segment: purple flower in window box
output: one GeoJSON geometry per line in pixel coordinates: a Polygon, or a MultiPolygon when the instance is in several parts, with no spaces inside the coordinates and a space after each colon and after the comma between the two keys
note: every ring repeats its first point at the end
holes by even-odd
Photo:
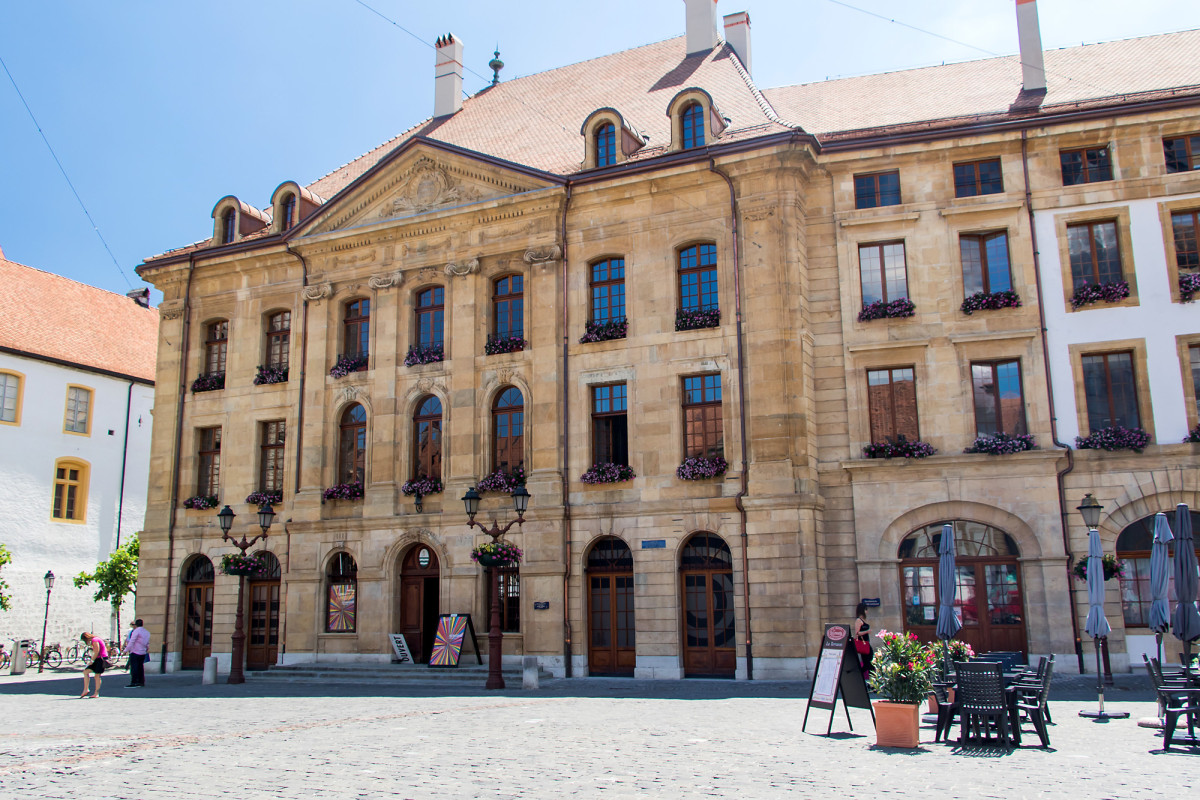
{"type": "Polygon", "coordinates": [[[971,315],[974,311],[985,310],[997,310],[1005,308],[1016,308],[1022,305],[1020,298],[1014,291],[1007,290],[994,292],[979,292],[964,299],[961,309],[964,314],[971,315]]]}
{"type": "Polygon", "coordinates": [[[677,469],[677,479],[692,481],[717,477],[725,473],[728,468],[728,463],[722,456],[693,456],[685,459],[677,469]]]}
{"type": "Polygon", "coordinates": [[[676,331],[684,331],[717,327],[720,323],[720,308],[710,308],[708,309],[678,309],[676,315],[675,327],[676,331]]]}
{"type": "Polygon", "coordinates": [[[635,472],[628,465],[606,462],[594,464],[579,479],[585,483],[592,484],[615,483],[631,480],[636,477],[635,472]]]}
{"type": "Polygon", "coordinates": [[[863,307],[858,316],[858,322],[864,322],[884,318],[902,318],[915,316],[915,305],[907,298],[901,298],[888,302],[881,300],[871,303],[863,307]]]}
{"type": "Polygon", "coordinates": [[[422,476],[406,481],[402,486],[402,493],[407,496],[412,496],[419,493],[423,496],[440,493],[443,491],[443,484],[439,479],[422,476]]]}
{"type": "Polygon", "coordinates": [[[329,372],[330,377],[341,378],[353,373],[366,370],[368,365],[368,355],[364,353],[358,354],[341,355],[329,372]]]}
{"type": "Polygon", "coordinates": [[[604,322],[585,322],[585,335],[579,340],[582,344],[627,338],[628,323],[625,318],[604,322]]]}
{"type": "Polygon", "coordinates": [[[937,450],[927,443],[917,440],[910,441],[902,434],[895,438],[870,444],[862,448],[865,458],[924,458],[936,454],[937,450]]]}
{"type": "Polygon", "coordinates": [[[1187,436],[1183,439],[1183,443],[1200,443],[1200,423],[1197,426],[1190,430],[1187,436]]]}
{"type": "Polygon", "coordinates": [[[246,497],[244,502],[249,505],[260,506],[267,504],[278,504],[282,502],[282,491],[255,491],[246,497]]]}
{"type": "Polygon", "coordinates": [[[974,443],[962,452],[974,454],[978,453],[994,455],[1010,454],[1035,449],[1036,443],[1032,435],[1010,435],[1002,432],[992,435],[978,436],[974,443]]]}
{"type": "Polygon", "coordinates": [[[1108,451],[1131,450],[1139,454],[1150,441],[1150,434],[1139,428],[1127,428],[1119,426],[1113,426],[1094,431],[1085,437],[1076,437],[1076,448],[1081,449],[1102,449],[1108,451]]]}
{"type": "Polygon", "coordinates": [[[1127,281],[1115,281],[1102,284],[1093,284],[1085,283],[1076,288],[1071,299],[1072,308],[1076,309],[1099,302],[1112,303],[1118,302],[1130,296],[1130,288],[1127,281]]]}
{"type": "Polygon", "coordinates": [[[217,390],[222,390],[225,386],[225,372],[221,372],[203,373],[199,374],[193,382],[191,389],[195,393],[217,390]]]}
{"type": "Polygon", "coordinates": [[[219,503],[218,497],[214,495],[197,495],[186,499],[183,503],[184,508],[196,510],[200,510],[216,508],[219,503]]]}
{"type": "Polygon", "coordinates": [[[410,366],[433,363],[443,362],[445,358],[444,351],[444,346],[441,344],[429,345],[415,345],[411,345],[403,362],[404,366],[410,366]]]}
{"type": "Polygon", "coordinates": [[[1193,295],[1200,290],[1200,273],[1188,272],[1190,273],[1180,273],[1178,281],[1181,302],[1185,303],[1189,303],[1193,301],[1193,295]]]}
{"type": "Polygon", "coordinates": [[[266,559],[259,555],[247,555],[243,553],[229,553],[222,556],[220,567],[222,574],[233,576],[256,576],[265,573],[267,567],[266,559]]]}
{"type": "Polygon", "coordinates": [[[502,335],[495,334],[489,335],[485,347],[485,355],[491,355],[505,353],[518,352],[524,350],[528,343],[519,335],[502,335]]]}
{"type": "Polygon", "coordinates": [[[363,485],[360,480],[341,484],[336,484],[324,490],[323,495],[323,500],[354,500],[364,497],[363,485]]]}
{"type": "Polygon", "coordinates": [[[253,381],[253,385],[269,385],[281,383],[288,381],[289,368],[288,365],[259,365],[257,368],[257,374],[253,381]]]}
{"type": "Polygon", "coordinates": [[[523,466],[517,466],[511,471],[498,470],[483,478],[477,483],[476,488],[478,492],[498,492],[511,493],[517,486],[526,484],[526,476],[523,466]]]}

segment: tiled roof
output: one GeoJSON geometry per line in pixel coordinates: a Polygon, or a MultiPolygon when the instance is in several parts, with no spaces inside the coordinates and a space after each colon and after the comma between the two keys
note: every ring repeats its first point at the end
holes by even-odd
{"type": "Polygon", "coordinates": [[[0,346],[147,380],[154,381],[159,317],[158,311],[140,306],[133,299],[0,258],[0,284],[6,288],[0,295],[0,346]]]}

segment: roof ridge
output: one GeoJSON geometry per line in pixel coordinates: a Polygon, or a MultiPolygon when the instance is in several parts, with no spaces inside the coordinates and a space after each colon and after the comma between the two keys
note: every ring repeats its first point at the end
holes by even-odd
{"type": "Polygon", "coordinates": [[[769,121],[792,128],[800,129],[801,125],[791,123],[779,116],[773,106],[757,86],[749,72],[744,68],[736,51],[726,40],[722,46],[728,49],[732,64],[745,83],[761,109],[769,121]]]}
{"type": "Polygon", "coordinates": [[[126,298],[128,295],[92,285],[48,270],[28,265],[11,259],[6,257],[1,257],[0,263],[6,263],[16,267],[37,272],[55,279],[65,281],[77,285],[86,289],[104,293],[119,298],[126,298]]]}

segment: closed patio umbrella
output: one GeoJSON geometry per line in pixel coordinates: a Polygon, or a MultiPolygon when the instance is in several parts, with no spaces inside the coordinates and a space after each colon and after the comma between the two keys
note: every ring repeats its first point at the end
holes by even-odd
{"type": "Polygon", "coordinates": [[[1190,513],[1187,505],[1180,503],[1176,509],[1176,540],[1174,564],[1175,588],[1178,602],[1172,617],[1171,632],[1184,643],[1184,661],[1190,660],[1191,643],[1200,636],[1200,611],[1197,607],[1197,596],[1200,591],[1200,579],[1198,575],[1190,513]]]}
{"type": "Polygon", "coordinates": [[[1100,639],[1112,632],[1103,610],[1105,598],[1103,563],[1103,551],[1098,530],[1092,528],[1089,533],[1089,541],[1087,571],[1087,579],[1089,610],[1085,625],[1085,632],[1093,637],[1096,653],[1099,705],[1099,711],[1079,711],[1080,716],[1100,719],[1125,718],[1129,716],[1128,712],[1105,712],[1104,707],[1104,694],[1100,639]]]}
{"type": "Polygon", "coordinates": [[[1169,544],[1174,538],[1165,514],[1160,512],[1155,515],[1154,533],[1151,550],[1149,571],[1151,600],[1148,623],[1150,628],[1155,632],[1159,659],[1162,659],[1162,637],[1164,632],[1168,630],[1170,622],[1170,613],[1168,596],[1169,588],[1170,567],[1169,544]]]}
{"type": "Polygon", "coordinates": [[[954,606],[956,595],[955,539],[952,524],[944,524],[939,547],[938,583],[939,587],[939,610],[936,628],[936,634],[943,642],[945,675],[949,674],[948,640],[954,638],[962,626],[954,606]]]}

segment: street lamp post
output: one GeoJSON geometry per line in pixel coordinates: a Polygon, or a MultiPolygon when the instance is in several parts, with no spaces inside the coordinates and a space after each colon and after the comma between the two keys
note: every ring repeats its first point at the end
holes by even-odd
{"type": "MultiPolygon", "coordinates": [[[[232,661],[230,673],[227,682],[231,684],[240,684],[245,682],[243,666],[245,640],[243,610],[245,574],[239,574],[239,579],[234,633],[232,637],[232,661]]],[[[238,548],[243,556],[249,548],[261,539],[266,539],[275,514],[268,501],[258,510],[258,520],[262,533],[249,540],[243,535],[240,541],[229,535],[235,514],[227,504],[217,515],[222,531],[222,539],[228,541],[238,548]]]]}
{"type": "Polygon", "coordinates": [[[44,668],[46,648],[46,637],[48,622],[48,615],[51,592],[55,581],[55,577],[52,571],[48,570],[44,577],[44,581],[47,593],[45,611],[43,630],[43,634],[41,640],[41,655],[39,659],[38,673],[42,673],[44,668]]]}
{"type": "MultiPolygon", "coordinates": [[[[489,590],[490,600],[490,619],[488,639],[489,645],[489,666],[485,690],[504,689],[505,683],[502,674],[502,636],[500,616],[500,585],[497,570],[493,567],[491,573],[489,590]]],[[[469,489],[462,499],[469,519],[468,527],[477,527],[495,542],[507,533],[513,525],[523,526],[523,517],[528,507],[530,496],[524,486],[517,486],[511,493],[517,518],[509,522],[502,528],[495,521],[490,528],[476,522],[475,517],[478,511],[481,497],[473,486],[469,489]]]]}

